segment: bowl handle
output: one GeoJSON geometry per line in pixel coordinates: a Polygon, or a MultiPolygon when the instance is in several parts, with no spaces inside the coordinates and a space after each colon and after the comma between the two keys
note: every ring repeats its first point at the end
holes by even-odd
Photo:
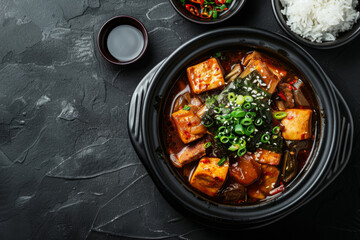
{"type": "Polygon", "coordinates": [[[354,133],[354,125],[352,115],[350,110],[346,102],[343,97],[339,91],[331,81],[329,81],[333,88],[336,95],[338,104],[340,111],[340,117],[339,121],[340,131],[338,146],[338,150],[336,151],[336,155],[332,165],[326,177],[326,183],[324,187],[326,187],[342,172],[349,161],[352,151],[353,147],[354,133]]]}
{"type": "Polygon", "coordinates": [[[146,167],[148,166],[148,160],[145,153],[144,141],[141,128],[142,123],[142,119],[143,105],[147,91],[153,79],[153,77],[159,68],[163,63],[165,59],[164,59],[153,68],[140,82],[136,88],[132,96],[129,104],[128,117],[128,131],[130,139],[135,150],[138,156],[146,167]]]}

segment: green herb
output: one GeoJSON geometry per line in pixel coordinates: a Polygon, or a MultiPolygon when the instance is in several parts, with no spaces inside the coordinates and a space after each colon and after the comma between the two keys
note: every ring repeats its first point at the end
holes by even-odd
{"type": "Polygon", "coordinates": [[[263,120],[260,118],[259,118],[255,120],[255,125],[257,126],[261,126],[263,124],[263,120]]]}
{"type": "Polygon", "coordinates": [[[244,155],[247,151],[247,149],[245,148],[241,148],[243,149],[239,149],[237,152],[237,155],[240,157],[244,155]]]}
{"type": "Polygon", "coordinates": [[[232,117],[236,118],[240,118],[245,116],[245,111],[241,110],[235,110],[237,111],[232,111],[231,114],[232,117]]]}
{"type": "Polygon", "coordinates": [[[253,122],[251,118],[246,118],[242,119],[240,123],[241,123],[241,125],[247,126],[252,124],[252,122],[253,122]]]}
{"type": "Polygon", "coordinates": [[[253,133],[255,129],[255,126],[253,125],[251,125],[247,127],[246,130],[249,134],[253,133]]]}
{"type": "Polygon", "coordinates": [[[211,142],[206,142],[204,145],[205,148],[208,148],[212,145],[211,142]]]}
{"type": "Polygon", "coordinates": [[[225,136],[221,136],[223,137],[220,137],[220,141],[223,143],[225,143],[229,142],[229,138],[225,136]]]}
{"type": "Polygon", "coordinates": [[[228,94],[228,98],[230,102],[236,101],[235,100],[236,98],[234,93],[232,92],[228,94]]]}
{"type": "Polygon", "coordinates": [[[244,134],[244,128],[241,124],[237,124],[235,127],[235,132],[240,135],[244,134]]]}
{"type": "Polygon", "coordinates": [[[183,107],[183,110],[189,111],[191,109],[190,106],[186,105],[183,107]]]}
{"type": "Polygon", "coordinates": [[[182,4],[182,6],[185,6],[186,0],[180,0],[182,4]]]}
{"type": "Polygon", "coordinates": [[[234,145],[232,145],[227,149],[230,151],[235,151],[239,149],[239,147],[234,145]]]}
{"type": "Polygon", "coordinates": [[[277,126],[273,128],[272,131],[273,134],[278,134],[280,132],[280,128],[281,127],[277,126]]]}
{"type": "Polygon", "coordinates": [[[248,95],[243,97],[245,98],[244,99],[245,101],[250,103],[253,102],[253,97],[252,97],[248,95]]]}
{"type": "Polygon", "coordinates": [[[247,110],[251,109],[251,103],[247,102],[248,103],[245,103],[243,107],[245,107],[243,108],[247,110]]]}
{"type": "Polygon", "coordinates": [[[222,157],[218,162],[217,165],[220,166],[224,165],[224,164],[226,161],[227,160],[226,157],[222,157]]]}
{"type": "Polygon", "coordinates": [[[287,113],[285,112],[277,112],[273,114],[273,117],[278,120],[280,120],[286,117],[287,117],[287,113]]]}
{"type": "Polygon", "coordinates": [[[226,3],[229,4],[233,1],[231,0],[226,0],[225,4],[226,3]]]}
{"type": "Polygon", "coordinates": [[[245,101],[244,96],[240,95],[239,95],[236,100],[236,102],[238,105],[242,105],[245,101]]]}
{"type": "Polygon", "coordinates": [[[215,142],[213,143],[215,151],[219,154],[234,157],[242,156],[248,151],[253,152],[260,147],[275,152],[282,152],[283,138],[280,134],[275,134],[276,130],[273,131],[272,114],[270,110],[271,99],[271,95],[262,89],[263,82],[259,73],[255,70],[244,78],[238,78],[228,84],[224,90],[219,95],[213,95],[206,100],[206,110],[201,118],[208,131],[214,136],[215,142]]]}
{"type": "Polygon", "coordinates": [[[269,142],[270,138],[270,135],[268,134],[264,134],[263,136],[262,134],[261,141],[262,143],[266,143],[269,142]]]}
{"type": "Polygon", "coordinates": [[[221,52],[217,52],[214,56],[216,58],[220,58],[222,54],[221,52]]]}

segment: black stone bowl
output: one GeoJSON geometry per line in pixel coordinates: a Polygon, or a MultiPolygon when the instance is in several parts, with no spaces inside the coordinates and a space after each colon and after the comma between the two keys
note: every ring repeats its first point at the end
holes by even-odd
{"type": "Polygon", "coordinates": [[[239,12],[245,4],[246,0],[233,0],[228,10],[218,16],[218,18],[214,19],[207,19],[201,18],[190,13],[182,4],[180,0],[169,0],[174,9],[176,10],[178,14],[179,14],[186,19],[192,22],[200,24],[214,24],[222,22],[230,18],[239,12]]]}
{"type": "Polygon", "coordinates": [[[150,73],[152,77],[145,77],[134,92],[129,106],[128,127],[130,138],[137,153],[149,172],[155,184],[167,200],[182,213],[199,222],[216,228],[241,230],[263,226],[279,219],[294,211],[321,192],[342,170],[345,166],[351,153],[353,138],[353,125],[352,118],[347,106],[317,62],[297,44],[282,36],[262,30],[236,27],[219,29],[201,35],[189,41],[181,46],[150,73]],[[178,77],[192,61],[215,51],[239,48],[249,48],[269,53],[291,64],[302,72],[315,93],[321,115],[318,124],[313,150],[304,168],[284,191],[275,197],[253,205],[245,206],[232,206],[215,203],[199,195],[184,185],[176,175],[168,159],[162,136],[162,116],[164,105],[164,100],[178,77]]]}
{"type": "MultiPolygon", "coordinates": [[[[281,13],[282,5],[280,0],[272,0],[272,7],[274,15],[280,26],[291,38],[297,42],[316,49],[330,49],[342,46],[346,44],[356,38],[360,33],[360,19],[353,25],[352,29],[344,32],[339,33],[339,36],[333,41],[324,42],[320,43],[310,41],[293,32],[290,28],[286,23],[287,19],[286,16],[281,13]]],[[[356,8],[359,12],[360,8],[360,4],[356,8]]]]}

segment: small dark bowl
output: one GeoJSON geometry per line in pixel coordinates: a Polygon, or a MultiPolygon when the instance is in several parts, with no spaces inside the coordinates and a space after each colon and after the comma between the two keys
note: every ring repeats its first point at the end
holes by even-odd
{"type": "MultiPolygon", "coordinates": [[[[290,28],[286,23],[287,19],[286,16],[281,13],[282,5],[280,0],[272,0],[272,7],[275,17],[283,30],[294,40],[304,45],[317,49],[330,49],[342,46],[346,44],[356,38],[360,33],[360,20],[357,21],[350,30],[343,32],[339,33],[339,36],[334,41],[318,43],[302,38],[301,36],[293,32],[290,28]]],[[[359,12],[360,8],[360,4],[358,4],[356,8],[359,12]]]]}
{"type": "Polygon", "coordinates": [[[178,13],[179,14],[186,19],[192,22],[200,24],[206,24],[204,25],[210,24],[214,24],[222,22],[230,18],[240,11],[244,5],[246,1],[247,0],[234,0],[230,5],[229,9],[224,12],[224,13],[219,15],[218,18],[214,19],[206,19],[198,17],[192,14],[183,6],[182,5],[181,1],[177,0],[169,0],[173,7],[178,13]]]}
{"type": "Polygon", "coordinates": [[[147,48],[148,44],[148,34],[146,29],[144,25],[138,20],[137,19],[130,16],[117,16],[108,20],[101,28],[98,35],[98,48],[102,56],[109,62],[118,65],[125,65],[130,64],[135,62],[143,56],[147,48]],[[107,38],[112,29],[113,29],[118,26],[125,24],[133,26],[140,30],[142,32],[144,39],[144,45],[142,50],[138,56],[130,61],[122,62],[118,60],[114,57],[112,56],[107,47],[107,38]]]}

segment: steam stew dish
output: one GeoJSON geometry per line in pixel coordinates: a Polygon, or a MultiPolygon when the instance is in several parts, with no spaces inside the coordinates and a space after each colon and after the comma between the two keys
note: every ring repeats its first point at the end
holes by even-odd
{"type": "Polygon", "coordinates": [[[170,164],[182,181],[191,189],[207,199],[220,204],[241,205],[252,204],[274,196],[285,190],[306,163],[311,152],[318,123],[318,109],[312,88],[292,65],[264,52],[243,50],[218,52],[195,62],[184,69],[169,93],[163,106],[163,117],[161,123],[164,128],[163,141],[170,164]]]}

